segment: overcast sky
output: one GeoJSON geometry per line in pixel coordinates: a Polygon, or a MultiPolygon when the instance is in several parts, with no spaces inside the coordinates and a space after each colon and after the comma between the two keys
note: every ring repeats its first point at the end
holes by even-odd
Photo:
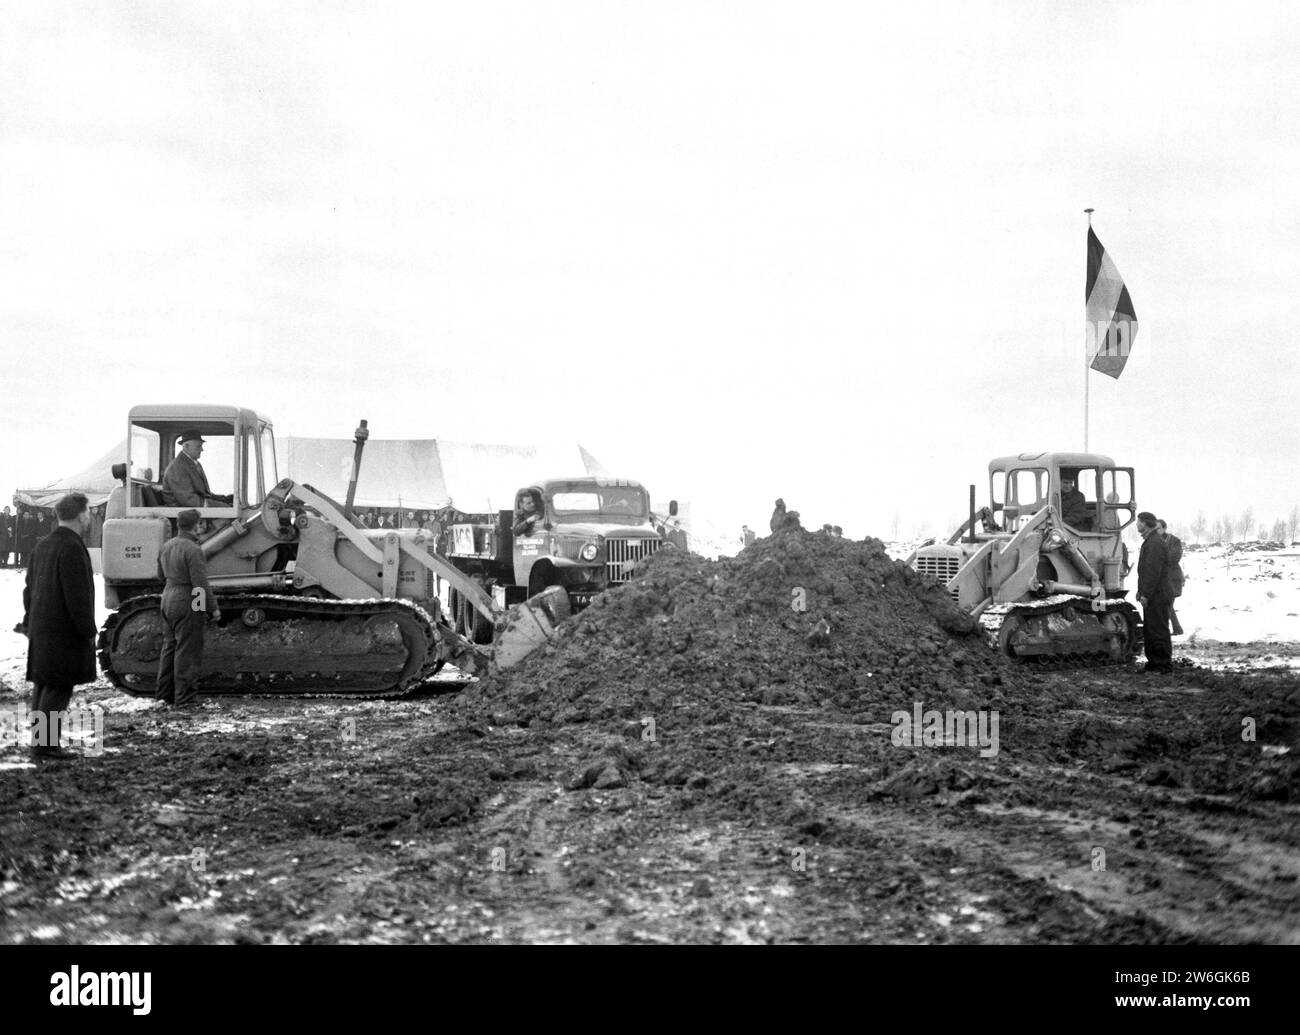
{"type": "Polygon", "coordinates": [[[943,532],[994,455],[1083,446],[1085,210],[1128,284],[1141,327],[1123,377],[1091,376],[1091,448],[1137,468],[1139,503],[1174,521],[1251,506],[1270,523],[1300,501],[1300,360],[1295,337],[1300,273],[1300,18],[1292,4],[1014,3],[871,4],[759,3],[60,3],[0,3],[0,347],[3,364],[0,488],[44,484],[82,468],[124,435],[127,408],[138,402],[230,402],[265,410],[281,434],[347,437],[364,416],[376,437],[508,442],[577,439],[609,467],[726,524],[765,526],[777,494],[811,521],[886,538],[896,509],[904,526],[943,532]]]}

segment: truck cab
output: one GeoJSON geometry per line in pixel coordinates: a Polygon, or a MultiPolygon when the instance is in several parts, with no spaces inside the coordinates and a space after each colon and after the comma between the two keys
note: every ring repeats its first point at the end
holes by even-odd
{"type": "Polygon", "coordinates": [[[565,585],[574,604],[580,607],[605,588],[627,582],[635,565],[661,548],[665,542],[651,523],[649,493],[636,481],[589,477],[547,480],[518,490],[515,495],[512,559],[515,585],[527,588],[530,596],[552,585],[565,585]]]}

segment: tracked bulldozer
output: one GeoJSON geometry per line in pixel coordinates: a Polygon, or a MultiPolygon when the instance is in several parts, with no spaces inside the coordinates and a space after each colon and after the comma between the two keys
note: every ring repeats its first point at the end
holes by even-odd
{"type": "Polygon", "coordinates": [[[1109,457],[1093,453],[1045,452],[998,458],[989,463],[990,503],[976,510],[976,486],[970,486],[969,518],[943,543],[928,544],[917,549],[906,562],[918,572],[938,578],[959,606],[978,619],[991,646],[1021,661],[1070,664],[1120,662],[1136,652],[1141,641],[1139,611],[1128,601],[1124,583],[1129,568],[1122,532],[1136,520],[1133,468],[1117,467],[1109,457]]]}
{"type": "Polygon", "coordinates": [[[365,420],[357,430],[347,500],[342,504],[309,486],[277,476],[272,422],[254,411],[234,406],[154,406],[132,408],[127,462],[113,468],[120,482],[108,500],[103,535],[104,602],[111,613],[99,635],[100,666],[111,681],[130,695],[153,697],[163,633],[159,555],[183,509],[200,510],[200,542],[222,618],[206,635],[201,684],[203,694],[296,694],[386,698],[406,693],[449,663],[468,675],[515,664],[549,639],[570,611],[569,597],[559,585],[510,605],[437,553],[435,536],[420,529],[368,529],[351,512],[367,429],[365,420]],[[222,494],[183,500],[163,473],[187,431],[198,431],[205,443],[205,475],[222,494]],[[442,601],[454,594],[459,607],[475,612],[480,635],[471,640],[444,618],[442,601]]]}

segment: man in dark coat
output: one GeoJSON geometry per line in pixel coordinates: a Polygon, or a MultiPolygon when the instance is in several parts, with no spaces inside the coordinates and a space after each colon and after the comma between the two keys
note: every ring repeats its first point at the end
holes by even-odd
{"type": "Polygon", "coordinates": [[[1145,671],[1152,674],[1172,671],[1172,647],[1169,623],[1170,596],[1167,548],[1157,529],[1157,518],[1148,511],[1138,514],[1137,529],[1143,540],[1138,563],[1138,601],[1143,609],[1144,650],[1147,658],[1145,671]]]}
{"type": "Polygon", "coordinates": [[[61,715],[66,711],[75,685],[93,682],[98,676],[94,654],[96,634],[92,564],[83,540],[91,525],[86,496],[71,492],[57,503],[58,526],[36,548],[29,563],[23,598],[25,612],[21,629],[30,638],[26,676],[34,685],[32,695],[32,755],[39,759],[64,759],[76,757],[60,747],[61,715]]]}
{"type": "Polygon", "coordinates": [[[15,523],[15,548],[17,552],[17,565],[24,568],[29,564],[39,533],[39,528],[36,516],[30,508],[21,508],[15,523]]]}
{"type": "Polygon", "coordinates": [[[0,567],[9,567],[9,557],[13,544],[14,521],[9,507],[5,506],[0,517],[0,567]]]}
{"type": "Polygon", "coordinates": [[[200,515],[197,510],[186,509],[177,516],[178,535],[163,545],[159,561],[165,580],[161,603],[165,629],[155,696],[165,703],[180,708],[195,702],[202,663],[204,643],[204,623],[210,615],[214,621],[220,620],[221,612],[208,580],[205,558],[196,538],[200,515]]]}
{"type": "Polygon", "coordinates": [[[1173,601],[1182,595],[1185,578],[1181,565],[1181,560],[1183,553],[1183,545],[1180,538],[1169,533],[1165,520],[1159,519],[1157,523],[1158,530],[1165,544],[1168,558],[1168,580],[1170,604],[1170,616],[1173,635],[1183,635],[1184,631],[1178,619],[1173,601]]]}
{"type": "Polygon", "coordinates": [[[782,497],[775,500],[774,510],[769,523],[770,532],[775,533],[784,526],[787,512],[786,505],[782,497]]]}

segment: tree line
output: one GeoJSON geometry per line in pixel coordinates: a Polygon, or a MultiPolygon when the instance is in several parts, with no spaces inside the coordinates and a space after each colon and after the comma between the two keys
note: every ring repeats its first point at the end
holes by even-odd
{"type": "Polygon", "coordinates": [[[1248,506],[1238,514],[1226,513],[1212,519],[1202,509],[1192,521],[1180,524],[1170,523],[1170,529],[1185,542],[1206,543],[1227,543],[1252,540],[1280,542],[1288,544],[1296,541],[1300,525],[1300,505],[1293,505],[1287,517],[1278,517],[1270,523],[1264,518],[1256,516],[1253,507],[1248,506]]]}

